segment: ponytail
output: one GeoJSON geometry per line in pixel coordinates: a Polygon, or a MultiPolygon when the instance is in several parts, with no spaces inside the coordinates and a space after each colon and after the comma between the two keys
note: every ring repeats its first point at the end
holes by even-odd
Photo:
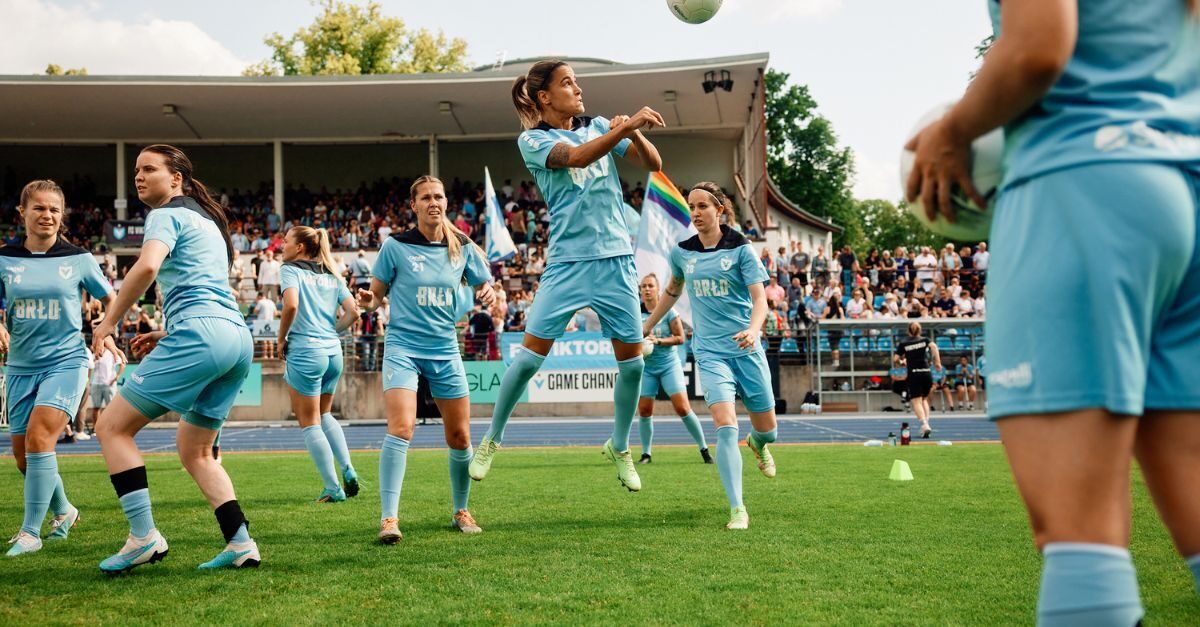
{"type": "Polygon", "coordinates": [[[512,85],[512,97],[513,103],[523,127],[527,129],[537,126],[541,119],[541,107],[537,97],[539,92],[547,89],[552,75],[559,67],[569,65],[565,62],[560,60],[545,60],[534,64],[526,75],[517,77],[512,85]]]}
{"type": "Polygon", "coordinates": [[[214,200],[204,184],[193,177],[194,168],[190,160],[183,151],[176,147],[164,144],[155,144],[143,148],[141,152],[148,152],[163,155],[166,166],[170,172],[180,174],[182,178],[181,188],[183,193],[197,202],[204,211],[217,225],[225,243],[228,263],[232,265],[233,253],[233,247],[230,235],[228,218],[223,207],[214,200]]]}
{"type": "Polygon", "coordinates": [[[289,231],[300,245],[304,254],[308,259],[317,260],[329,273],[339,275],[339,265],[332,254],[330,240],[327,230],[323,228],[317,229],[306,226],[294,226],[289,231]]]}
{"type": "Polygon", "coordinates": [[[339,275],[339,270],[338,265],[332,254],[330,239],[326,228],[316,229],[318,251],[317,256],[322,266],[332,274],[339,275]]]}

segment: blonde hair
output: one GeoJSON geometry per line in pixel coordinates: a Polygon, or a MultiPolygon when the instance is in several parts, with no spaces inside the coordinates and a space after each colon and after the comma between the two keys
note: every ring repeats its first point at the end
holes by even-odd
{"type": "MultiPolygon", "coordinates": [[[[467,238],[467,236],[450,221],[444,213],[440,224],[441,234],[447,245],[449,258],[453,263],[462,258],[463,239],[467,240],[467,245],[474,246],[477,252],[482,254],[482,250],[467,238]]],[[[415,180],[410,187],[410,202],[416,200],[416,195],[420,186],[426,184],[436,184],[445,188],[444,183],[438,178],[431,175],[422,175],[415,180]]]]}
{"type": "Polygon", "coordinates": [[[65,196],[62,189],[55,181],[48,179],[41,179],[32,181],[25,185],[20,194],[20,199],[19,206],[26,208],[34,193],[47,192],[56,193],[65,202],[65,196]]]}
{"type": "Polygon", "coordinates": [[[922,328],[919,322],[914,321],[909,324],[908,329],[908,334],[913,337],[918,337],[921,333],[922,328]]]}
{"type": "Polygon", "coordinates": [[[522,124],[525,129],[534,128],[541,120],[541,106],[537,97],[538,92],[545,90],[549,85],[551,77],[556,70],[560,67],[568,65],[565,61],[557,60],[545,60],[534,64],[526,74],[515,79],[512,89],[512,100],[522,124]]]}
{"type": "Polygon", "coordinates": [[[318,260],[323,267],[332,274],[338,275],[338,265],[332,254],[330,240],[327,230],[323,228],[317,229],[306,226],[294,226],[288,232],[294,235],[297,241],[301,246],[305,255],[312,259],[318,260]]]}

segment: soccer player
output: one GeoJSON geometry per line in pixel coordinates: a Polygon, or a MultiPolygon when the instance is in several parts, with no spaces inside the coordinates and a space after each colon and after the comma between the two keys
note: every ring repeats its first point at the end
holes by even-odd
{"type": "Polygon", "coordinates": [[[919,322],[913,321],[908,325],[907,336],[896,345],[895,353],[904,357],[908,370],[907,385],[909,398],[914,414],[921,423],[922,430],[921,437],[928,440],[932,432],[929,422],[931,407],[929,399],[933,384],[928,357],[931,353],[934,366],[941,369],[942,365],[939,351],[936,345],[921,335],[922,330],[919,322]]]}
{"type": "Polygon", "coordinates": [[[296,225],[288,231],[282,250],[281,284],[283,291],[283,308],[278,336],[279,353],[286,358],[285,380],[289,386],[292,406],[302,429],[306,446],[324,484],[318,502],[340,502],[359,493],[359,480],[351,462],[342,428],[330,412],[335,391],[343,369],[342,347],[338,334],[352,325],[359,316],[357,303],[340,274],[340,269],[332,255],[327,230],[296,225]],[[343,488],[338,479],[338,470],[342,473],[343,488]]]}
{"type": "MultiPolygon", "coordinates": [[[[690,405],[686,392],[686,386],[677,347],[686,343],[682,321],[672,308],[646,337],[646,341],[654,345],[653,351],[646,357],[641,386],[641,397],[638,403],[639,427],[642,455],[638,463],[647,464],[652,462],[653,416],[654,402],[660,388],[667,393],[674,409],[698,447],[704,464],[713,464],[701,425],[690,405]]],[[[639,286],[643,305],[642,314],[644,321],[657,305],[661,288],[657,276],[652,273],[643,278],[639,286]]]]}
{"type": "Polygon", "coordinates": [[[996,202],[989,246],[987,335],[989,414],[997,423],[1017,485],[1029,513],[1035,544],[1044,557],[1037,621],[1043,625],[1134,625],[1144,617],[1129,546],[1132,457],[1136,457],[1156,508],[1200,585],[1200,399],[1193,375],[1200,348],[1200,246],[1196,235],[1200,193],[1200,2],[1180,0],[1094,0],[1008,0],[990,3],[997,39],[962,100],[909,144],[917,153],[906,196],[923,200],[926,210],[954,215],[947,197],[955,183],[974,198],[969,172],[970,142],[999,125],[1006,125],[1005,174],[996,202]],[[1090,314],[1086,324],[1078,324],[1080,307],[1090,314]]]}
{"type": "Polygon", "coordinates": [[[512,89],[512,100],[525,129],[518,139],[519,150],[549,206],[550,238],[545,269],[527,321],[523,344],[504,374],[488,432],[484,435],[469,468],[472,479],[483,480],[503,439],[504,428],[519,397],[577,310],[589,307],[598,314],[604,333],[612,339],[618,370],[614,392],[614,427],[612,437],[603,447],[603,454],[616,465],[619,482],[631,491],[640,490],[641,483],[630,455],[628,441],[644,368],[636,270],[614,154],[647,171],[661,170],[662,161],[656,149],[644,136],[640,129],[666,125],[659,114],[646,107],[631,116],[585,117],[582,93],[572,68],[563,61],[544,61],[534,64],[526,75],[517,78],[512,89]]]}
{"type": "Polygon", "coordinates": [[[472,455],[470,435],[470,396],[454,323],[473,305],[471,292],[488,308],[495,303],[489,266],[482,251],[446,218],[447,199],[442,181],[432,176],[421,176],[411,185],[410,202],[417,217],[417,228],[391,235],[382,245],[372,270],[371,289],[358,291],[359,305],[368,312],[373,311],[390,292],[391,320],[385,335],[383,377],[385,410],[388,424],[380,459],[380,493],[382,508],[379,541],[391,545],[403,538],[398,526],[398,510],[409,445],[412,439],[416,415],[418,378],[425,377],[443,419],[446,443],[449,449],[449,469],[452,499],[452,527],[471,535],[482,531],[468,510],[470,483],[468,468],[472,455]]]}
{"type": "Polygon", "coordinates": [[[700,182],[689,192],[688,203],[698,234],[678,244],[670,253],[671,280],[658,304],[645,321],[643,331],[647,336],[677,301],[686,285],[693,311],[693,348],[706,398],[717,432],[717,467],[732,511],[727,529],[748,529],[749,517],[742,498],[742,462],[738,446],[738,428],[734,393],[740,393],[749,412],[753,429],[746,441],[762,473],[770,479],[776,475],[776,466],[767,445],[778,438],[772,386],[761,335],[767,312],[764,283],[769,276],[743,235],[720,223],[721,218],[730,219],[730,203],[720,187],[710,182],[700,182]]]}
{"type": "MultiPolygon", "coordinates": [[[[943,411],[949,412],[954,410],[953,398],[951,392],[952,378],[948,377],[948,370],[941,364],[934,364],[930,371],[932,382],[932,391],[941,395],[943,402],[943,411]]],[[[930,403],[930,408],[932,413],[932,403],[930,403]]]]}
{"type": "Polygon", "coordinates": [[[213,509],[227,547],[213,559],[200,565],[200,569],[257,566],[261,559],[227,474],[210,454],[218,430],[224,422],[249,371],[253,355],[252,339],[227,283],[232,248],[225,211],[194,176],[192,163],[180,149],[159,143],[142,149],[135,162],[135,185],[140,200],[151,208],[146,220],[143,246],[137,261],[128,272],[109,314],[94,330],[94,351],[98,354],[125,312],[156,280],[163,297],[165,330],[138,335],[131,344],[135,355],[143,359],[100,418],[97,430],[110,478],[131,528],[124,548],[99,564],[104,573],[117,573],[163,559],[169,549],[166,541],[154,524],[145,465],[134,438],[141,429],[170,410],[183,415],[175,437],[179,458],[213,509]]]}
{"type": "MultiPolygon", "coordinates": [[[[35,180],[21,190],[18,212],[27,234],[21,243],[0,247],[0,298],[6,303],[5,324],[0,325],[0,351],[7,353],[7,407],[13,454],[24,481],[25,516],[20,530],[10,541],[9,557],[41,550],[41,527],[48,510],[53,511],[50,539],[65,539],[79,518],[79,510],[68,501],[58,469],[55,446],[59,434],[77,410],[87,381],[88,353],[81,331],[82,319],[81,288],[110,307],[113,300],[112,290],[92,254],[65,241],[59,234],[63,224],[65,200],[61,188],[51,180],[35,180]]],[[[98,348],[123,361],[122,356],[110,339],[98,348]]]]}

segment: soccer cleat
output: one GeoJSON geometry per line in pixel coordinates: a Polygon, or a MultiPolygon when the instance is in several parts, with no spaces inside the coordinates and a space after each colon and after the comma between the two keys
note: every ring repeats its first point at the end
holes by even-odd
{"type": "Polygon", "coordinates": [[[78,509],[72,506],[66,514],[54,516],[51,522],[52,531],[47,538],[49,540],[66,539],[70,531],[78,522],[80,518],[78,509]]]}
{"type": "Polygon", "coordinates": [[[224,550],[211,560],[199,565],[198,569],[241,568],[257,568],[261,562],[261,557],[256,544],[252,538],[244,542],[231,542],[227,544],[224,550]]]}
{"type": "Polygon", "coordinates": [[[481,441],[475,451],[468,468],[468,472],[471,478],[476,481],[482,481],[486,476],[489,471],[494,457],[500,447],[500,444],[485,436],[481,441]]]}
{"type": "Polygon", "coordinates": [[[118,574],[127,572],[140,565],[160,561],[168,554],[168,544],[156,528],[144,537],[139,538],[130,533],[122,549],[116,554],[106,559],[100,563],[100,569],[107,574],[118,574]]]}
{"type": "Polygon", "coordinates": [[[384,518],[381,522],[378,538],[381,543],[389,545],[399,542],[402,538],[402,534],[398,527],[398,518],[384,518]]]}
{"type": "Polygon", "coordinates": [[[708,448],[700,449],[700,454],[702,458],[704,464],[714,464],[715,462],[708,448]]]}
{"type": "Polygon", "coordinates": [[[748,437],[746,441],[748,446],[758,462],[758,467],[764,476],[773,479],[776,475],[776,465],[766,443],[762,446],[761,450],[755,447],[753,437],[748,437]]]}
{"type": "Polygon", "coordinates": [[[749,519],[747,509],[743,506],[731,508],[731,514],[730,521],[726,524],[726,529],[735,530],[743,530],[748,529],[749,519]]]}
{"type": "Polygon", "coordinates": [[[602,454],[616,465],[619,482],[630,491],[633,492],[639,491],[641,487],[640,479],[634,465],[630,451],[618,452],[613,448],[612,441],[610,438],[602,449],[602,454]]]}
{"type": "Polygon", "coordinates": [[[9,557],[14,557],[25,554],[39,551],[43,545],[41,539],[24,531],[19,531],[9,542],[12,546],[8,551],[6,555],[9,557]]]}
{"type": "Polygon", "coordinates": [[[931,427],[926,426],[922,430],[921,439],[929,439],[933,431],[931,427]]]}
{"type": "Polygon", "coordinates": [[[353,467],[348,466],[343,469],[343,479],[345,496],[350,497],[357,496],[360,490],[360,485],[358,476],[353,467]]]}
{"type": "Polygon", "coordinates": [[[335,490],[324,489],[316,501],[320,503],[342,502],[346,500],[347,496],[346,492],[340,487],[335,490]]]}
{"type": "Polygon", "coordinates": [[[80,432],[75,435],[77,440],[86,441],[92,439],[91,435],[85,432],[80,432]]]}
{"type": "Polygon", "coordinates": [[[640,464],[648,464],[652,463],[652,455],[643,453],[641,457],[637,463],[640,464]]]}
{"type": "Polygon", "coordinates": [[[467,509],[460,509],[453,515],[452,526],[458,529],[465,534],[478,534],[483,532],[467,509]]]}

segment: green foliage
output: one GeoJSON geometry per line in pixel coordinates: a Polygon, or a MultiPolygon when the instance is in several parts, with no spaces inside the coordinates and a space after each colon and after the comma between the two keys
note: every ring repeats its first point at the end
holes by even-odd
{"type": "Polygon", "coordinates": [[[86,68],[71,68],[65,69],[58,65],[52,63],[47,66],[45,74],[49,76],[85,76],[89,74],[86,68]]]}
{"type": "Polygon", "coordinates": [[[243,72],[248,76],[280,75],[351,75],[456,72],[467,70],[467,43],[459,38],[448,38],[440,31],[434,34],[425,29],[409,30],[402,19],[383,15],[379,4],[372,0],[363,5],[337,0],[313,0],[322,12],[311,25],[299,29],[289,37],[274,33],[265,38],[265,42],[272,50],[271,58],[251,66],[243,72]]]}
{"type": "Polygon", "coordinates": [[[918,250],[922,246],[929,246],[937,249],[945,245],[947,240],[929,231],[909,210],[903,200],[899,206],[887,200],[873,199],[856,201],[855,210],[861,223],[863,242],[859,245],[851,244],[855,251],[862,253],[875,246],[881,250],[893,250],[897,247],[903,246],[909,250],[918,250]]]}
{"type": "MultiPolygon", "coordinates": [[[[400,509],[401,543],[379,546],[378,452],[353,453],[365,487],[359,496],[339,504],[314,504],[321,483],[306,454],[226,454],[224,460],[265,561],[257,571],[196,572],[196,565],[219,552],[224,543],[208,506],[174,455],[146,455],[156,524],[171,544],[165,561],[110,580],[96,566],[125,542],[127,526],[99,456],[59,456],[66,493],[82,512],[82,522],[65,541],[47,543],[42,552],[3,561],[4,599],[0,619],[5,624],[223,624],[227,625],[404,624],[814,624],[865,625],[1030,624],[1034,618],[1041,563],[1000,444],[946,447],[776,446],[779,477],[769,481],[759,474],[744,446],[745,496],[752,523],[748,532],[725,531],[728,509],[715,466],[704,466],[693,447],[656,446],[653,465],[639,467],[645,488],[634,495],[618,487],[612,467],[592,448],[504,449],[485,482],[472,484],[472,510],[485,532],[473,538],[451,531],[445,449],[411,451],[400,509]],[[910,463],[916,480],[899,484],[886,479],[896,457],[910,463]]],[[[1132,550],[1149,622],[1159,625],[1195,624],[1200,609],[1190,576],[1156,517],[1140,475],[1133,482],[1132,550]]],[[[22,516],[22,478],[11,462],[0,468],[0,515],[14,532],[22,516]]]]}

